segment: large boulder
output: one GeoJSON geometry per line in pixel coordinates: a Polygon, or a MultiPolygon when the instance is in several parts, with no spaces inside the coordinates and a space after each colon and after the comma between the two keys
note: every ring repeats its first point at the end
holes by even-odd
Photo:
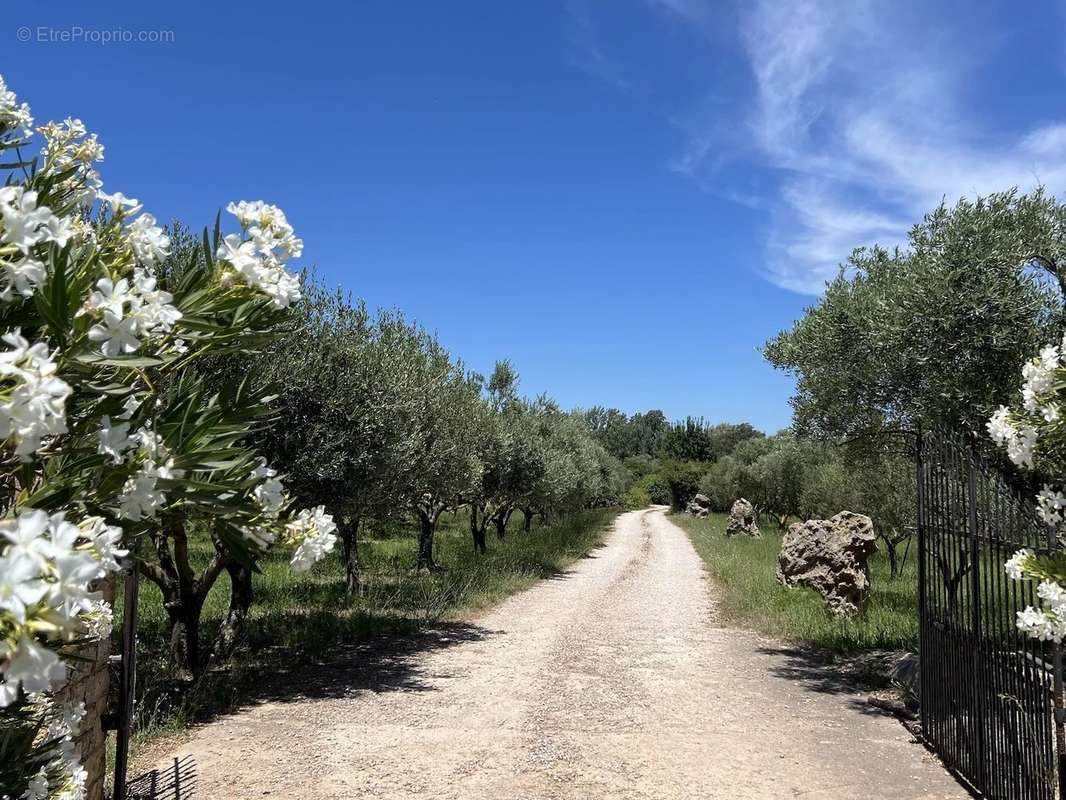
{"type": "Polygon", "coordinates": [[[784,537],[779,555],[777,580],[785,586],[805,586],[815,589],[824,596],[829,612],[841,616],[850,616],[861,612],[870,586],[868,559],[877,549],[872,520],[867,516],[843,510],[829,520],[811,520],[792,524],[784,537]]]}
{"type": "Polygon", "coordinates": [[[744,498],[739,498],[731,508],[725,531],[727,536],[743,535],[755,538],[761,537],[761,533],[757,525],[755,510],[752,504],[744,498]]]}
{"type": "Polygon", "coordinates": [[[709,515],[711,508],[711,499],[702,494],[697,494],[689,503],[686,509],[687,513],[701,518],[709,515]]]}

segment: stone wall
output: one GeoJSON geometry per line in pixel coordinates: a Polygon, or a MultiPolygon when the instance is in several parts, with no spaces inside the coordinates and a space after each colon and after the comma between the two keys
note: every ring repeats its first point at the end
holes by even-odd
{"type": "MultiPolygon", "coordinates": [[[[91,660],[85,661],[72,661],[69,665],[69,680],[56,698],[59,703],[72,702],[84,702],[86,711],[75,743],[87,774],[87,800],[104,800],[106,761],[106,736],[102,728],[103,717],[107,710],[109,685],[108,662],[110,651],[110,642],[106,639],[80,650],[79,655],[91,660]]],[[[108,581],[103,588],[105,598],[113,604],[114,596],[114,581],[108,581]]]]}

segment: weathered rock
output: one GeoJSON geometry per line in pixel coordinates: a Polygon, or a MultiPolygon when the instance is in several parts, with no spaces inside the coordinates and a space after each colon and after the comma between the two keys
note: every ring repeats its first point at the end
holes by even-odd
{"type": "Polygon", "coordinates": [[[824,596],[829,612],[841,616],[850,616],[859,613],[863,606],[870,584],[868,561],[870,555],[877,550],[872,520],[864,515],[843,511],[828,520],[811,520],[792,524],[784,537],[779,555],[777,580],[785,586],[805,586],[815,589],[824,596]]]}
{"type": "Polygon", "coordinates": [[[743,535],[755,538],[761,537],[761,533],[757,525],[755,510],[752,504],[743,497],[734,502],[731,508],[725,531],[727,536],[743,535]]]}
{"type": "Polygon", "coordinates": [[[710,513],[711,507],[711,499],[702,494],[697,494],[689,503],[686,509],[687,513],[699,517],[706,517],[710,513]]]}

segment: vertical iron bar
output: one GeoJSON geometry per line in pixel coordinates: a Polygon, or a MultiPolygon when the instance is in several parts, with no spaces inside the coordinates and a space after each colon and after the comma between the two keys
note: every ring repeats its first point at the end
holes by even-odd
{"type": "Polygon", "coordinates": [[[126,800],[129,751],[133,717],[136,673],[136,642],[139,575],[135,554],[131,553],[128,559],[124,590],[123,615],[122,656],[120,675],[120,696],[119,723],[116,735],[116,747],[113,800],[126,800]]]}
{"type": "Polygon", "coordinates": [[[967,453],[968,481],[968,530],[970,541],[970,551],[972,582],[971,588],[972,648],[974,682],[973,687],[974,738],[977,750],[976,756],[981,792],[988,792],[988,780],[986,758],[987,746],[985,724],[984,693],[984,676],[981,668],[987,665],[983,658],[981,611],[981,558],[978,528],[976,465],[976,453],[972,439],[968,443],[967,453]]]}
{"type": "Polygon", "coordinates": [[[919,639],[919,709],[922,735],[927,741],[931,741],[928,709],[930,705],[928,696],[931,679],[929,674],[927,654],[931,653],[927,628],[928,622],[926,576],[926,534],[925,517],[926,509],[925,486],[925,466],[923,456],[923,430],[919,422],[916,440],[916,513],[917,531],[919,639]]]}
{"type": "MultiPolygon", "coordinates": [[[[1055,728],[1055,734],[1059,796],[1060,800],[1066,800],[1066,730],[1063,725],[1066,721],[1063,699],[1063,661],[1061,644],[1056,642],[1052,644],[1053,678],[1053,716],[1055,728]]],[[[1054,555],[1058,546],[1056,526],[1052,524],[1047,527],[1047,543],[1050,555],[1054,555]]]]}

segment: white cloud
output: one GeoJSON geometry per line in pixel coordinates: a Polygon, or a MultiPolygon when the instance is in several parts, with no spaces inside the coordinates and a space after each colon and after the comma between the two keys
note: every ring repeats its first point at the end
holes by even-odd
{"type": "Polygon", "coordinates": [[[607,83],[623,93],[632,90],[632,83],[625,75],[619,62],[606,54],[594,22],[583,5],[573,0],[566,7],[567,37],[570,50],[569,60],[571,65],[591,76],[607,83]]]}
{"type": "MultiPolygon", "coordinates": [[[[767,251],[766,275],[773,282],[795,291],[816,294],[854,247],[878,243],[889,247],[902,242],[910,225],[946,197],[949,202],[961,196],[1045,183],[1054,189],[1066,179],[1066,123],[1048,125],[1015,135],[989,133],[985,108],[967,108],[963,99],[976,65],[957,53],[982,53],[982,43],[969,40],[967,49],[951,38],[972,35],[962,30],[945,35],[946,25],[931,25],[921,8],[906,14],[902,4],[873,2],[827,3],[810,0],[762,0],[744,8],[739,26],[743,51],[754,78],[755,95],[746,111],[756,159],[780,172],[767,251]]],[[[699,173],[700,163],[715,153],[712,128],[694,132],[680,162],[687,173],[699,173]]],[[[694,25],[705,24],[694,2],[657,0],[694,25]]]]}

